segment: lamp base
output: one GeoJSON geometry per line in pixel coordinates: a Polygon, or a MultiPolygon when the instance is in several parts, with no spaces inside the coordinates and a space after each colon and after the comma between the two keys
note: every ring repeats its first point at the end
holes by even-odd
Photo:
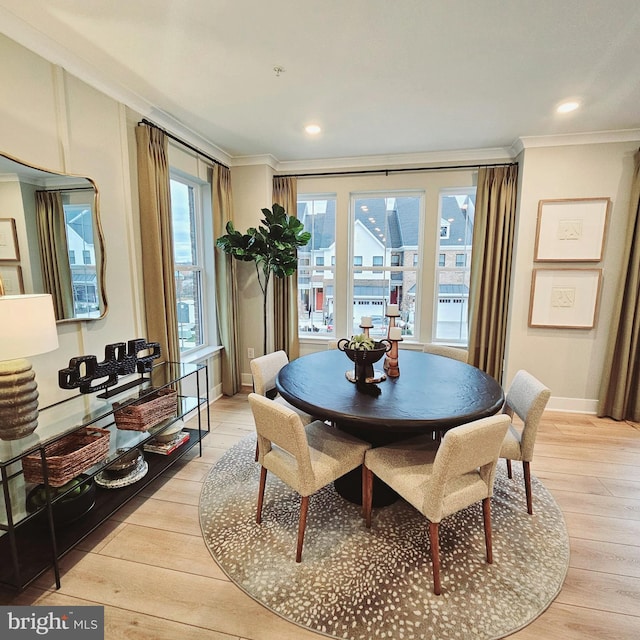
{"type": "Polygon", "coordinates": [[[25,437],[34,431],[38,424],[38,394],[35,374],[29,361],[24,358],[0,362],[0,440],[15,440],[25,437]]]}

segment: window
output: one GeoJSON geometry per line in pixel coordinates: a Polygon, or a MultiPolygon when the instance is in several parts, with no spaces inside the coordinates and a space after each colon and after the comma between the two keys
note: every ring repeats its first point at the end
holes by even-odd
{"type": "Polygon", "coordinates": [[[439,204],[441,221],[439,243],[438,266],[436,270],[437,285],[436,293],[434,337],[436,341],[443,341],[465,345],[468,341],[468,330],[467,319],[473,227],[475,208],[475,188],[467,189],[447,189],[440,192],[439,204]],[[447,231],[445,236],[442,230],[446,225],[447,231]]]}
{"type": "Polygon", "coordinates": [[[200,225],[202,201],[200,185],[185,178],[172,174],[170,183],[173,235],[173,248],[175,267],[175,278],[177,309],[178,333],[181,355],[205,345],[204,306],[204,269],[201,245],[202,230],[200,225]]]}
{"type": "Polygon", "coordinates": [[[65,227],[71,273],[71,281],[74,308],[73,317],[82,318],[99,317],[100,313],[93,229],[93,192],[89,197],[84,190],[62,192],[65,227]],[[78,259],[82,255],[82,264],[78,264],[78,259]]]}
{"type": "Polygon", "coordinates": [[[301,337],[334,335],[334,293],[335,253],[336,195],[300,195],[297,204],[297,218],[302,221],[305,230],[311,234],[311,238],[307,246],[298,248],[298,321],[299,333],[301,337]],[[313,262],[315,266],[312,273],[302,267],[313,262]]]}
{"type": "Polygon", "coordinates": [[[380,338],[386,335],[388,324],[386,305],[391,303],[399,305],[400,315],[398,322],[404,336],[413,335],[415,330],[416,286],[419,279],[419,231],[423,214],[423,196],[418,193],[407,194],[390,192],[382,195],[362,193],[351,195],[351,252],[353,256],[351,273],[352,323],[351,331],[361,333],[359,326],[362,315],[371,317],[374,325],[370,333],[374,337],[380,338]],[[373,265],[365,270],[361,268],[364,263],[373,265]]]}

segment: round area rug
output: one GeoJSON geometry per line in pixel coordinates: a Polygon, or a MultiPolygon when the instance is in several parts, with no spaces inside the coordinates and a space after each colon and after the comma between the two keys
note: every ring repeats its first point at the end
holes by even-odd
{"type": "Polygon", "coordinates": [[[353,640],[384,638],[396,640],[493,639],[504,637],[530,623],[550,605],[562,586],[569,562],[569,543],[564,518],[554,499],[538,480],[532,477],[534,516],[527,515],[521,465],[514,463],[514,480],[507,479],[504,460],[499,463],[492,502],[494,564],[486,564],[481,502],[444,520],[440,526],[442,596],[434,595],[427,520],[403,500],[373,511],[371,530],[365,528],[360,507],[346,501],[330,486],[311,496],[301,564],[294,562],[300,498],[274,475],[268,474],[261,526],[255,522],[260,466],[254,461],[255,436],[249,436],[229,450],[214,466],[205,481],[200,499],[200,520],[205,541],[213,557],[228,577],[252,598],[289,621],[331,637],[353,640]]]}

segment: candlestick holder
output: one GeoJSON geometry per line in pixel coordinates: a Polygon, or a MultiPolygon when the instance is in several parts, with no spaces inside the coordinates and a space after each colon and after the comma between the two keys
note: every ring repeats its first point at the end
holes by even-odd
{"type": "Polygon", "coordinates": [[[369,325],[360,324],[359,326],[362,330],[364,335],[369,338],[370,336],[370,330],[373,326],[373,324],[369,325]]]}
{"type": "Polygon", "coordinates": [[[400,377],[400,370],[398,364],[399,349],[398,344],[403,338],[389,340],[391,347],[386,356],[383,367],[389,377],[400,377]]]}

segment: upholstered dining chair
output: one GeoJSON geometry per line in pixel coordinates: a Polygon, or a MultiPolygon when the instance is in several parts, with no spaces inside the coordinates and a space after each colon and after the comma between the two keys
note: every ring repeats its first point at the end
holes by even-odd
{"type": "Polygon", "coordinates": [[[309,496],[348,472],[363,464],[365,453],[372,445],[343,432],[330,427],[322,421],[315,421],[305,426],[296,412],[263,396],[251,392],[249,399],[255,422],[257,434],[261,469],[256,519],[257,524],[261,523],[267,471],[272,472],[301,496],[301,503],[296,552],[296,563],[301,561],[309,501],[309,496]]]}
{"type": "Polygon", "coordinates": [[[550,389],[525,370],[519,370],[515,375],[507,391],[503,412],[512,419],[511,423],[500,452],[500,457],[506,459],[507,465],[508,477],[512,478],[511,460],[517,460],[522,461],[528,514],[532,514],[532,499],[530,465],[532,459],[539,423],[550,396],[550,389]],[[513,422],[514,414],[518,416],[523,424],[516,426],[513,422]]]}
{"type": "Polygon", "coordinates": [[[493,563],[490,498],[493,494],[493,488],[499,452],[510,422],[508,416],[500,414],[455,427],[446,432],[439,447],[435,448],[432,441],[422,437],[366,451],[363,475],[363,513],[367,527],[371,527],[372,484],[374,473],[429,520],[429,536],[435,595],[441,595],[439,540],[439,524],[444,518],[482,500],[485,537],[486,561],[493,563]]]}
{"type": "MultiPolygon", "coordinates": [[[[309,424],[315,420],[315,418],[293,406],[289,403],[277,393],[275,382],[279,371],[290,362],[284,351],[281,350],[255,358],[250,361],[250,367],[253,379],[254,392],[265,397],[273,399],[278,403],[291,409],[300,415],[303,424],[309,424]]],[[[258,449],[256,445],[255,460],[258,461],[258,449]]]]}
{"type": "Polygon", "coordinates": [[[433,343],[426,343],[423,348],[424,352],[451,358],[468,364],[468,350],[461,348],[444,345],[433,343]]]}

